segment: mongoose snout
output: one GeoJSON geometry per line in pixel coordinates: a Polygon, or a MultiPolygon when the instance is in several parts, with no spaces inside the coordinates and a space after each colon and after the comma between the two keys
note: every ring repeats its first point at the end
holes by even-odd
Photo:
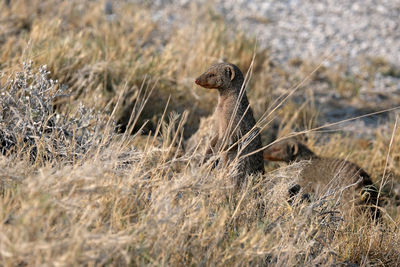
{"type": "Polygon", "coordinates": [[[196,84],[201,86],[205,88],[212,89],[216,84],[216,82],[211,80],[212,77],[206,77],[206,75],[201,75],[200,77],[196,78],[195,82],[196,84]]]}

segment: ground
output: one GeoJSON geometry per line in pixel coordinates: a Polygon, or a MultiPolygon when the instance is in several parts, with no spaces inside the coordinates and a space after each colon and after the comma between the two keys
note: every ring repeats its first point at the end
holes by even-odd
{"type": "Polygon", "coordinates": [[[62,265],[231,265],[320,266],[395,266],[399,264],[400,135],[398,111],[393,110],[357,119],[356,117],[400,106],[398,50],[400,46],[397,17],[399,2],[356,1],[352,4],[329,1],[308,2],[292,1],[266,4],[261,1],[214,2],[210,1],[10,1],[0,2],[0,137],[2,154],[0,161],[0,262],[4,266],[53,264],[62,265]],[[237,193],[233,186],[234,166],[212,168],[210,163],[202,164],[204,142],[196,149],[196,136],[207,137],[217,93],[194,85],[194,79],[212,63],[224,60],[237,64],[248,76],[247,94],[260,128],[264,147],[278,138],[296,135],[319,155],[349,159],[364,168],[380,188],[382,218],[376,222],[356,209],[341,210],[341,199],[329,193],[309,203],[297,199],[288,202],[288,189],[296,183],[302,163],[287,166],[266,163],[267,174],[249,177],[245,188],[237,193]]]}

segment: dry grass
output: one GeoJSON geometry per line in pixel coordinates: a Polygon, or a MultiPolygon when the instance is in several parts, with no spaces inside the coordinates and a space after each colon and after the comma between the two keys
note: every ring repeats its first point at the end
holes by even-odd
{"type": "MultiPolygon", "coordinates": [[[[229,265],[320,266],[350,262],[365,266],[394,266],[400,262],[398,193],[400,178],[400,129],[378,129],[375,141],[356,140],[350,136],[331,135],[327,142],[319,142],[325,135],[309,133],[307,143],[319,154],[352,159],[371,173],[377,184],[387,184],[381,192],[385,199],[384,216],[377,224],[354,210],[342,211],[330,195],[306,204],[296,199],[292,205],[287,201],[287,189],[295,184],[302,163],[276,169],[270,166],[267,175],[250,177],[246,186],[241,192],[235,192],[231,177],[235,175],[233,167],[211,169],[209,164],[200,165],[203,154],[197,151],[184,151],[182,144],[197,128],[201,117],[211,114],[216,94],[194,86],[193,78],[212,62],[221,59],[228,59],[246,71],[251,65],[256,41],[225,26],[222,20],[206,9],[191,13],[202,21],[166,31],[153,22],[151,12],[143,5],[123,3],[115,7],[116,17],[104,16],[104,3],[96,1],[29,1],[29,8],[25,1],[15,1],[8,8],[1,1],[0,48],[0,88],[2,94],[0,130],[2,154],[0,161],[0,264],[5,266],[70,265],[229,265]],[[137,134],[116,134],[114,120],[122,124],[121,128],[137,134]],[[34,66],[21,68],[21,62],[33,59],[34,66]],[[11,142],[3,143],[5,136],[11,142]],[[46,64],[50,75],[43,68],[46,64]],[[59,80],[51,83],[50,78],[59,80]]],[[[298,79],[272,63],[266,50],[257,49],[248,94],[257,118],[281,102],[271,105],[278,95],[287,95],[298,79]]],[[[284,136],[295,130],[315,128],[317,115],[311,95],[304,94],[308,100],[303,106],[290,101],[262,122],[264,142],[269,138],[270,120],[278,114],[280,119],[280,136],[284,136]]]]}

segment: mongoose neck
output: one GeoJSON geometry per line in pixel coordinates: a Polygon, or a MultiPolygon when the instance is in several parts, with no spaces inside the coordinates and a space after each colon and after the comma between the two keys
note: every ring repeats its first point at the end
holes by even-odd
{"type": "Polygon", "coordinates": [[[295,161],[306,160],[310,160],[319,159],[320,157],[313,152],[307,148],[305,147],[304,149],[304,147],[300,149],[299,154],[295,155],[290,161],[290,162],[295,161]]]}
{"type": "MultiPolygon", "coordinates": [[[[221,96],[228,96],[235,97],[239,96],[240,92],[242,88],[243,82],[236,82],[236,81],[233,83],[227,88],[221,87],[223,88],[218,88],[219,94],[221,96]]],[[[242,89],[245,90],[245,88],[242,89]]]]}

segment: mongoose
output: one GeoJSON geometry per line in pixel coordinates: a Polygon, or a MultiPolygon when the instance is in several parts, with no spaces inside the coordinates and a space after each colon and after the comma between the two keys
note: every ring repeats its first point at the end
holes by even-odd
{"type": "MultiPolygon", "coordinates": [[[[263,147],[262,146],[259,130],[255,125],[256,123],[245,92],[242,88],[244,81],[244,77],[240,69],[233,64],[227,63],[219,63],[210,66],[206,71],[195,80],[195,83],[207,89],[217,89],[219,93],[218,103],[214,115],[215,128],[217,132],[211,142],[211,146],[207,153],[219,151],[227,151],[222,158],[222,163],[225,165],[237,157],[239,151],[239,158],[263,147]]],[[[237,182],[237,186],[242,183],[246,174],[260,173],[264,173],[264,167],[262,150],[240,160],[238,168],[239,174],[237,182]]]]}
{"type": "MultiPolygon", "coordinates": [[[[329,189],[340,189],[353,184],[352,189],[359,192],[363,195],[363,203],[372,206],[377,205],[378,191],[367,172],[354,163],[346,160],[334,158],[326,158],[318,156],[305,145],[295,140],[285,140],[272,145],[263,151],[263,156],[265,160],[276,161],[283,161],[287,163],[304,160],[310,161],[305,165],[300,175],[300,180],[301,186],[305,186],[307,183],[311,183],[312,189],[318,194],[325,193],[329,189]]],[[[347,197],[354,197],[350,194],[347,194],[347,197]]],[[[370,209],[375,213],[374,207],[370,209]]],[[[375,212],[379,216],[379,210],[375,212]]],[[[344,190],[351,192],[352,190],[344,190]]]]}

